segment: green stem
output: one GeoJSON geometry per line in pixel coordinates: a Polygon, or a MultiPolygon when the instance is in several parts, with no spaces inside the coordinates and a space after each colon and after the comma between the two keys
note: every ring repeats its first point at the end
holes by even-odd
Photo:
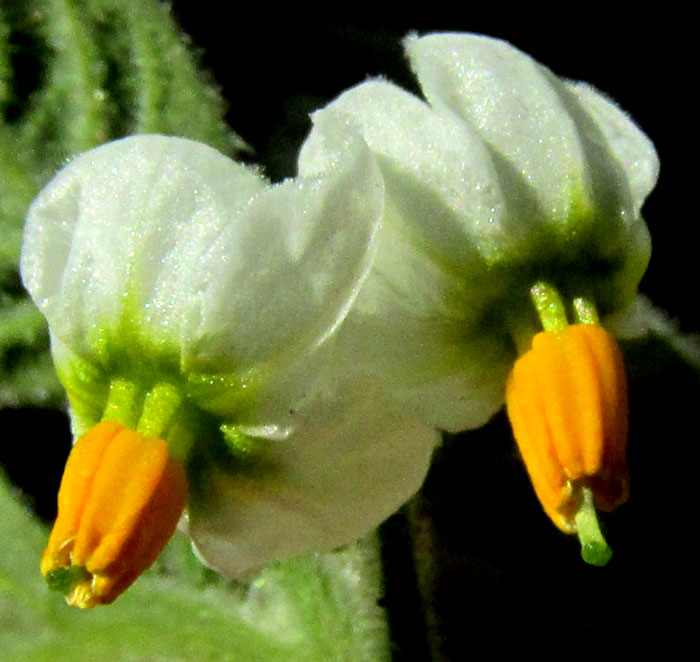
{"type": "MultiPolygon", "coordinates": [[[[298,557],[277,562],[265,570],[256,581],[262,591],[268,590],[266,614],[274,613],[274,602],[281,599],[294,616],[304,634],[305,646],[304,660],[323,662],[388,662],[391,658],[389,631],[385,613],[378,603],[382,595],[383,577],[380,562],[378,541],[375,534],[366,540],[360,541],[335,552],[298,557]]],[[[260,618],[263,622],[267,616],[261,613],[260,618]]]]}
{"type": "Polygon", "coordinates": [[[601,567],[607,564],[612,556],[612,551],[605,540],[600,529],[595,509],[593,493],[590,489],[583,487],[582,492],[582,503],[575,517],[578,536],[581,546],[581,556],[586,563],[601,567]]]}

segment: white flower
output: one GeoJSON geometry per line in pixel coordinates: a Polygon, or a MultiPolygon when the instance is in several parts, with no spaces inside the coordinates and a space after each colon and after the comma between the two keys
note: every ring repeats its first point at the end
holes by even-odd
{"type": "MultiPolygon", "coordinates": [[[[49,323],[55,362],[68,394],[76,437],[91,429],[94,447],[122,437],[120,425],[146,438],[165,438],[170,456],[186,467],[189,485],[189,530],[201,554],[215,568],[241,575],[282,556],[335,547],[365,534],[390,514],[421,485],[437,437],[431,427],[406,423],[380,387],[338,372],[333,357],[333,335],[355,299],[370,266],[383,203],[383,183],[363,142],[340,132],[334,140],[343,162],[332,159],[323,173],[270,187],[258,173],[235,163],[206,146],[179,138],[141,135],[105,145],[77,157],[43,190],[29,211],[21,264],[24,282],[49,323]],[[115,421],[119,426],[97,427],[101,420],[115,421]]],[[[75,552],[80,562],[65,557],[70,531],[45,554],[45,574],[78,605],[89,606],[113,600],[115,579],[94,560],[98,553],[75,552]]]]}
{"type": "Polygon", "coordinates": [[[657,177],[658,163],[652,143],[616,105],[586,84],[565,81],[505,42],[469,34],[439,34],[406,40],[406,50],[427,102],[383,80],[368,81],[348,91],[313,116],[314,127],[301,152],[298,171],[306,176],[326,168],[333,152],[331,138],[337,131],[358,130],[375,156],[385,181],[386,201],[376,260],[342,332],[346,343],[365,348],[368,368],[386,376],[407,410],[419,412],[434,425],[452,431],[480,426],[503,404],[506,377],[516,357],[516,340],[532,336],[537,322],[528,295],[535,281],[546,280],[568,300],[582,296],[594,301],[603,317],[630,305],[649,258],[650,243],[640,210],[657,177]]]}
{"type": "Polygon", "coordinates": [[[631,308],[651,251],[648,233],[639,211],[654,185],[659,167],[653,145],[620,109],[587,85],[564,81],[505,42],[473,35],[444,34],[406,40],[406,50],[427,102],[385,81],[370,81],[351,89],[314,116],[314,127],[299,158],[299,171],[304,177],[324,170],[331,159],[333,134],[356,130],[374,154],[385,183],[385,208],[372,268],[336,340],[357,367],[363,355],[365,371],[386,382],[407,413],[449,432],[479,427],[505,403],[515,437],[537,495],[547,515],[562,531],[579,534],[584,561],[603,566],[612,555],[598,528],[595,509],[612,510],[628,499],[629,483],[625,457],[627,438],[627,392],[623,362],[614,337],[600,326],[615,312],[617,325],[626,308],[631,308]]]}

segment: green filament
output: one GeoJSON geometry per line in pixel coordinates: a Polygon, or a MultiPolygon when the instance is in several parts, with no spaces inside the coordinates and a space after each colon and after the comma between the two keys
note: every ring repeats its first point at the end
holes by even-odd
{"type": "Polygon", "coordinates": [[[194,440],[184,408],[183,398],[179,390],[170,383],[160,382],[147,391],[133,382],[122,379],[115,379],[110,386],[109,395],[102,419],[114,421],[149,438],[164,439],[168,444],[170,454],[182,461],[187,457],[194,440]]]}
{"type": "Polygon", "coordinates": [[[116,379],[110,383],[109,393],[102,420],[109,420],[117,422],[126,427],[133,428],[138,420],[137,400],[139,392],[135,384],[126,380],[120,379],[116,379]]]}
{"type": "Polygon", "coordinates": [[[162,382],[155,385],[146,395],[144,399],[142,413],[137,426],[136,431],[148,437],[162,438],[182,403],[182,397],[177,389],[167,382],[162,382]]]}
{"type": "Polygon", "coordinates": [[[560,331],[564,329],[568,326],[568,321],[565,307],[558,293],[553,287],[546,283],[542,282],[537,282],[530,290],[531,297],[545,331],[560,331]]]}
{"type": "Polygon", "coordinates": [[[573,305],[577,324],[588,324],[599,325],[600,323],[599,317],[597,311],[593,302],[588,299],[582,297],[574,298],[573,305]]]}

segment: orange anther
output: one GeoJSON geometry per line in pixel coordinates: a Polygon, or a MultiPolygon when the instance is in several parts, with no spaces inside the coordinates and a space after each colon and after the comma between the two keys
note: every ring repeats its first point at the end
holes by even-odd
{"type": "Polygon", "coordinates": [[[174,532],[187,500],[187,481],[183,465],[169,454],[165,440],[149,438],[113,422],[106,421],[96,425],[77,441],[68,460],[59,493],[58,516],[42,559],[41,570],[49,582],[64,591],[69,604],[86,608],[112,602],[154,562],[174,532]]]}
{"type": "Polygon", "coordinates": [[[580,487],[592,489],[597,509],[610,511],[627,500],[629,480],[625,459],[627,437],[627,388],[621,352],[613,336],[597,325],[583,324],[537,334],[532,340],[532,348],[517,360],[509,377],[506,396],[508,412],[516,439],[537,495],[545,510],[558,527],[571,534],[576,531],[574,517],[580,506],[580,487]]]}

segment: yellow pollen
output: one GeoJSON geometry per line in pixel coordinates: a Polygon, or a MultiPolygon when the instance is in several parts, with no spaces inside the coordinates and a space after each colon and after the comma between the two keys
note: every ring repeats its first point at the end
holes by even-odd
{"type": "Polygon", "coordinates": [[[58,499],[58,515],[41,562],[41,571],[51,587],[64,593],[69,604],[85,608],[111,603],[135,581],[156,559],[174,532],[187,500],[187,482],[183,464],[169,455],[167,443],[163,440],[147,437],[112,421],[103,421],[92,428],[77,441],[66,464],[58,499]]]}
{"type": "Polygon", "coordinates": [[[627,389],[622,356],[614,337],[596,324],[576,324],[559,330],[542,332],[533,337],[531,349],[517,360],[509,377],[506,394],[507,408],[515,437],[537,495],[545,511],[558,527],[569,534],[577,532],[576,515],[583,506],[584,490],[592,492],[596,508],[610,512],[628,498],[629,481],[625,458],[627,439],[627,389]]]}

